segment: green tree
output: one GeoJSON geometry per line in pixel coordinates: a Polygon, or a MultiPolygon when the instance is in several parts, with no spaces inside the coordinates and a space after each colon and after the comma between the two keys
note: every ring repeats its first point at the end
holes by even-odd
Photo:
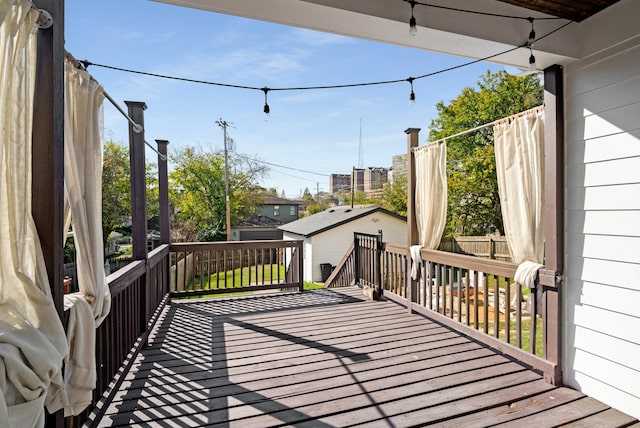
{"type": "MultiPolygon", "coordinates": [[[[447,145],[448,199],[448,217],[444,235],[483,235],[491,225],[504,233],[498,192],[493,141],[493,129],[489,127],[476,132],[448,140],[447,145]]],[[[543,90],[538,76],[532,75],[521,77],[512,76],[503,71],[492,73],[488,71],[479,79],[478,88],[465,88],[459,96],[448,104],[440,101],[436,106],[439,115],[430,125],[429,140],[434,141],[522,111],[541,104],[543,100],[543,90]]]]}
{"type": "Polygon", "coordinates": [[[113,141],[107,141],[104,146],[103,151],[102,198],[102,207],[103,211],[102,218],[103,237],[106,243],[106,241],[111,232],[121,229],[126,224],[131,215],[130,182],[130,174],[129,153],[127,148],[113,141]]]}
{"type": "MultiPolygon", "coordinates": [[[[188,147],[171,156],[174,166],[170,176],[170,199],[175,209],[174,218],[175,227],[181,229],[183,238],[188,240],[209,241],[226,239],[226,210],[224,153],[220,151],[212,153],[206,153],[192,147],[188,147]]],[[[254,213],[257,208],[255,195],[261,191],[257,181],[267,173],[267,169],[256,161],[246,156],[235,156],[229,153],[229,188],[231,219],[232,225],[244,216],[254,213]]]]}
{"type": "Polygon", "coordinates": [[[308,187],[305,187],[302,197],[303,200],[306,201],[312,201],[313,199],[313,197],[308,187]]]}
{"type": "MultiPolygon", "coordinates": [[[[103,148],[102,203],[103,214],[102,223],[104,241],[114,231],[120,231],[127,226],[131,215],[130,180],[130,164],[128,147],[110,140],[106,142],[103,148]]],[[[145,169],[147,188],[147,218],[157,217],[159,210],[159,201],[157,171],[157,166],[153,163],[147,163],[145,169]]]]}
{"type": "Polygon", "coordinates": [[[384,184],[381,205],[384,208],[399,215],[406,216],[407,212],[407,182],[406,175],[402,175],[395,177],[394,175],[394,180],[384,184]]]}

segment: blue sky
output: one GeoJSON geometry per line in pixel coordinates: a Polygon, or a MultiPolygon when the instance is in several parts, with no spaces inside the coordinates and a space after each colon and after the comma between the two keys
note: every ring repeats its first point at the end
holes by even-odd
{"type": "MultiPolygon", "coordinates": [[[[274,167],[261,185],[284,190],[287,197],[297,197],[304,189],[328,191],[330,173],[349,173],[358,161],[361,122],[364,166],[390,167],[392,156],[406,151],[405,128],[422,127],[421,140],[426,141],[429,125],[436,115],[435,104],[441,100],[447,102],[456,97],[464,87],[473,86],[487,69],[500,70],[503,66],[481,63],[414,82],[417,103],[411,108],[408,98],[410,90],[408,82],[354,88],[269,92],[270,118],[265,122],[263,112],[264,96],[263,92],[182,82],[137,75],[91,66],[89,71],[124,109],[124,100],[143,101],[149,106],[145,113],[145,139],[150,142],[156,139],[170,140],[169,151],[194,146],[209,151],[222,148],[224,134],[214,122],[221,118],[233,124],[228,133],[235,140],[237,152],[274,164],[317,173],[313,174],[274,167]]],[[[79,60],[86,59],[94,63],[193,79],[246,86],[278,88],[335,85],[401,79],[428,73],[463,63],[469,60],[424,51],[340,36],[142,0],[66,0],[66,49],[79,60]]],[[[125,143],[128,137],[127,121],[105,100],[105,138],[125,143]]],[[[147,159],[156,160],[155,154],[147,150],[147,159]]]]}

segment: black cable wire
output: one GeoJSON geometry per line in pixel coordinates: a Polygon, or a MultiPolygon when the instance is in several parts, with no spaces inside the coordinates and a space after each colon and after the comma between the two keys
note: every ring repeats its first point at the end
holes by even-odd
{"type": "MultiPolygon", "coordinates": [[[[334,89],[381,85],[400,83],[417,80],[451,71],[489,60],[516,50],[522,48],[530,48],[534,45],[528,41],[522,44],[501,52],[454,66],[439,70],[415,77],[401,79],[334,85],[307,86],[305,87],[290,87],[272,88],[232,84],[192,79],[135,70],[91,62],[85,59],[80,61],[85,67],[94,66],[135,74],[180,81],[241,89],[254,90],[263,92],[268,91],[318,90],[319,89],[334,89]]],[[[574,21],[570,21],[536,39],[535,43],[561,30],[574,21]]]]}

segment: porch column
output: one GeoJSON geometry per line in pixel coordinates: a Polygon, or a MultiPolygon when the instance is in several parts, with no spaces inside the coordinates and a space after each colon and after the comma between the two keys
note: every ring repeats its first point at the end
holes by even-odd
{"type": "MultiPolygon", "coordinates": [[[[419,134],[420,128],[408,128],[405,132],[407,135],[407,228],[408,232],[407,239],[407,243],[408,247],[419,244],[419,238],[415,210],[415,192],[416,186],[415,163],[415,157],[413,149],[419,146],[419,134]]],[[[408,312],[412,313],[412,304],[415,296],[417,296],[417,281],[412,279],[410,275],[410,255],[409,257],[407,271],[406,294],[408,312]]]]}
{"type": "Polygon", "coordinates": [[[63,314],[64,240],[63,208],[64,202],[64,16],[64,0],[33,0],[35,6],[49,12],[53,19],[53,25],[47,29],[40,29],[38,33],[37,66],[35,88],[32,145],[32,210],[35,223],[41,243],[53,299],[61,319],[63,314]]]}
{"type": "Polygon", "coordinates": [[[555,385],[562,385],[560,337],[560,308],[559,295],[562,281],[564,258],[564,231],[563,227],[564,209],[564,101],[563,78],[562,67],[556,64],[544,70],[544,84],[545,122],[544,147],[545,152],[544,163],[545,174],[544,181],[544,202],[543,211],[544,233],[544,267],[539,273],[539,283],[543,288],[542,315],[546,325],[544,329],[546,333],[543,339],[544,356],[548,360],[556,363],[555,374],[546,376],[548,381],[555,385]]]}
{"type": "Polygon", "coordinates": [[[169,209],[168,186],[168,169],[167,146],[170,141],[156,139],[159,154],[158,157],[158,179],[159,201],[160,244],[170,244],[170,230],[169,209]],[[164,161],[162,158],[164,155],[164,161]]]}
{"type": "Polygon", "coordinates": [[[136,132],[133,125],[129,123],[130,176],[131,184],[132,227],[132,256],[133,260],[145,260],[147,257],[147,225],[146,192],[145,152],[144,143],[144,111],[148,106],[143,102],[124,101],[128,108],[128,115],[134,122],[142,127],[141,132],[136,132]]]}
{"type": "MultiPolygon", "coordinates": [[[[38,232],[53,300],[61,320],[64,320],[63,289],[64,267],[64,239],[65,235],[63,215],[64,197],[64,18],[64,0],[31,0],[35,6],[49,12],[54,20],[51,28],[38,30],[38,37],[32,142],[32,215],[38,232]]],[[[45,423],[47,427],[64,427],[64,414],[62,410],[52,414],[47,413],[45,423]]]]}

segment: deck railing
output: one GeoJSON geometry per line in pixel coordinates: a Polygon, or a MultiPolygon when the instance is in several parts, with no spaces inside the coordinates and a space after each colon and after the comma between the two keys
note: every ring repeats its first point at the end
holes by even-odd
{"type": "Polygon", "coordinates": [[[171,257],[170,280],[172,296],[210,295],[224,293],[276,289],[303,290],[302,260],[302,241],[244,241],[240,242],[182,243],[171,244],[171,257]]]}
{"type": "MultiPolygon", "coordinates": [[[[92,419],[99,418],[100,409],[93,408],[108,390],[110,384],[131,352],[137,352],[145,343],[147,334],[153,323],[154,316],[168,298],[168,281],[169,245],[162,245],[150,253],[147,260],[136,260],[108,276],[107,280],[111,291],[111,311],[96,330],[96,358],[97,376],[96,387],[93,392],[92,404],[86,411],[75,417],[65,419],[65,426],[81,426],[93,411],[92,419]]],[[[113,386],[112,391],[117,390],[113,386]]]]}
{"type": "MultiPolygon", "coordinates": [[[[360,285],[377,286],[370,281],[378,281],[386,297],[406,305],[413,311],[423,313],[543,371],[550,383],[561,383],[557,358],[552,347],[548,347],[549,338],[558,333],[553,330],[557,326],[558,312],[544,304],[547,292],[554,292],[538,285],[537,290],[530,290],[513,281],[517,265],[513,263],[433,250],[422,250],[417,282],[411,279],[411,260],[408,247],[382,243],[378,256],[372,249],[371,238],[356,233],[351,267],[346,262],[337,268],[346,272],[352,269],[357,272],[377,272],[379,265],[380,276],[367,275],[365,281],[357,281],[360,285]]],[[[348,285],[329,280],[327,286],[333,287],[348,285]]],[[[334,278],[339,278],[342,272],[334,272],[334,278]]]]}

